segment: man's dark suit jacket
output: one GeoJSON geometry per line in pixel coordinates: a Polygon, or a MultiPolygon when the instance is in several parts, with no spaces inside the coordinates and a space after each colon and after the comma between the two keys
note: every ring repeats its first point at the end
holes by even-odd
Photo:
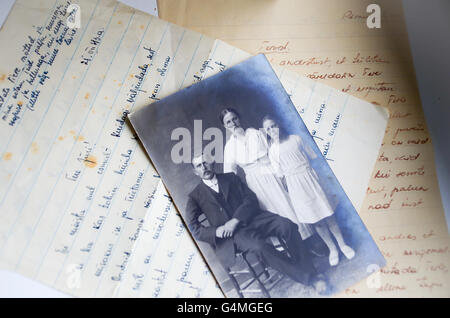
{"type": "Polygon", "coordinates": [[[204,182],[200,182],[189,195],[187,206],[187,223],[194,237],[198,240],[209,243],[215,250],[217,256],[221,263],[226,267],[231,267],[235,262],[235,250],[233,238],[220,239],[216,237],[216,229],[232,218],[240,220],[240,227],[244,226],[250,222],[253,216],[261,212],[256,195],[233,173],[227,173],[223,174],[216,174],[220,191],[229,207],[227,214],[223,205],[217,198],[213,192],[204,182]],[[200,223],[198,219],[203,213],[208,221],[209,226],[205,226],[200,223]]]}

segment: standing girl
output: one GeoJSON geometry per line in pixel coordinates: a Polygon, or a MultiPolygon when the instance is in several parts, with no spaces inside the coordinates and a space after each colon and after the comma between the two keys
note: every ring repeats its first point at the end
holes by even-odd
{"type": "Polygon", "coordinates": [[[339,261],[339,252],[331,236],[333,235],[340,249],[347,259],[352,259],[355,255],[354,250],[346,244],[335,218],[333,209],[318,181],[318,177],[315,171],[310,167],[309,158],[314,159],[317,157],[313,150],[305,144],[300,136],[294,135],[287,136],[280,132],[279,126],[273,118],[266,116],[263,120],[263,126],[265,131],[270,139],[269,158],[277,174],[285,177],[289,195],[298,223],[312,224],[329,249],[329,262],[331,266],[336,266],[339,261]]]}

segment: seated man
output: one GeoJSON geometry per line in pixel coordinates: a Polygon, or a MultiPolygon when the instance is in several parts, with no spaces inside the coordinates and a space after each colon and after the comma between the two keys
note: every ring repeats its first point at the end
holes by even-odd
{"type": "Polygon", "coordinates": [[[243,252],[250,251],[255,253],[259,256],[271,267],[287,275],[294,280],[305,285],[313,285],[319,293],[325,292],[326,286],[325,281],[320,279],[306,251],[296,225],[288,219],[260,209],[256,196],[234,173],[216,174],[213,169],[214,162],[205,159],[204,155],[193,157],[192,164],[194,171],[202,180],[189,195],[187,206],[187,224],[196,239],[209,243],[216,253],[219,260],[226,269],[233,266],[235,262],[236,249],[243,252]],[[278,236],[284,238],[291,256],[289,257],[279,251],[271,244],[265,241],[269,236],[278,236]],[[198,219],[201,214],[204,214],[210,226],[203,226],[198,219]]]}

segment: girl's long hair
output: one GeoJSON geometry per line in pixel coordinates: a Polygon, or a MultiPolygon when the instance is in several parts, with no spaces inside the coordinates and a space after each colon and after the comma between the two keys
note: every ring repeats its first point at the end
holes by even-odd
{"type": "MultiPolygon", "coordinates": [[[[264,127],[263,125],[266,120],[271,120],[277,124],[279,131],[279,141],[280,143],[286,139],[287,138],[287,134],[285,133],[284,128],[283,130],[279,124],[279,121],[274,118],[273,116],[269,115],[265,115],[262,120],[261,125],[262,123],[262,127],[264,127]]],[[[266,136],[269,147],[271,146],[273,142],[272,137],[266,133],[264,129],[264,133],[266,136]]]]}

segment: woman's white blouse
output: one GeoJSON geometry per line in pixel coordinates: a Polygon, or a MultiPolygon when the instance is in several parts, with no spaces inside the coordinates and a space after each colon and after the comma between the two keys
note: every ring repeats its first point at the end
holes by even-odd
{"type": "Polygon", "coordinates": [[[243,136],[239,136],[232,135],[224,147],[224,173],[231,172],[237,173],[237,166],[239,166],[246,172],[256,168],[257,164],[261,162],[268,163],[268,144],[265,135],[260,131],[253,128],[248,128],[243,136]]]}

